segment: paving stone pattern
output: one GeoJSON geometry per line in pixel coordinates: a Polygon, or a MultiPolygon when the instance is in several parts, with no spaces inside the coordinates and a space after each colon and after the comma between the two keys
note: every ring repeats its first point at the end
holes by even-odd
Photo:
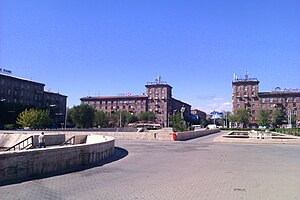
{"type": "Polygon", "coordinates": [[[215,143],[212,139],[221,134],[216,134],[188,141],[180,142],[137,141],[117,140],[115,145],[128,151],[128,155],[122,159],[99,166],[85,170],[53,177],[19,183],[0,187],[0,200],[23,199],[44,199],[130,199],[198,199],[209,200],[213,199],[230,200],[273,200],[281,199],[296,200],[300,199],[300,145],[272,144],[245,144],[215,143]]]}

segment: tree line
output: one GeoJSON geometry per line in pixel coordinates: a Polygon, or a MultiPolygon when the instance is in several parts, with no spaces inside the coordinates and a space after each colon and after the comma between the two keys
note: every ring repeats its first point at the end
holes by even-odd
{"type": "MultiPolygon", "coordinates": [[[[258,116],[256,120],[256,125],[261,126],[268,126],[276,128],[279,127],[284,124],[287,124],[287,113],[285,113],[282,109],[278,109],[272,112],[269,110],[260,110],[258,114],[258,116]]],[[[242,124],[243,128],[245,128],[249,126],[250,119],[251,115],[247,109],[240,109],[233,113],[228,113],[228,121],[231,122],[236,122],[242,124]]],[[[291,120],[292,124],[295,124],[296,120],[296,117],[293,113],[291,120]]]]}
{"type": "MultiPolygon", "coordinates": [[[[99,128],[118,127],[127,127],[129,123],[142,122],[156,122],[156,116],[154,112],[148,112],[148,111],[135,114],[125,110],[108,113],[101,110],[97,110],[91,106],[86,104],[81,104],[67,109],[67,128],[90,128],[95,127],[99,128]]],[[[52,128],[52,119],[49,110],[45,109],[28,108],[21,112],[16,119],[16,124],[21,128],[28,127],[34,129],[52,128]]],[[[189,130],[192,124],[188,119],[182,119],[181,115],[178,111],[174,116],[172,114],[170,117],[170,126],[173,127],[174,131],[184,131],[189,130]]],[[[206,120],[200,122],[204,125],[208,123],[206,120]]],[[[6,126],[8,130],[9,128],[6,126]]]]}
{"type": "Polygon", "coordinates": [[[126,110],[118,111],[110,113],[107,113],[101,110],[97,110],[90,106],[86,104],[81,104],[75,107],[68,109],[67,124],[70,127],[81,128],[102,127],[100,128],[115,127],[124,127],[131,123],[142,121],[148,121],[155,122],[156,118],[154,112],[142,112],[137,115],[126,110]]]}
{"type": "MultiPolygon", "coordinates": [[[[127,111],[126,110],[109,113],[105,113],[104,111],[94,109],[94,108],[86,104],[81,104],[67,109],[67,128],[83,128],[100,127],[104,128],[111,127],[126,127],[130,123],[134,123],[140,121],[156,122],[155,112],[142,112],[138,114],[134,114],[127,111]]],[[[0,125],[5,124],[1,128],[10,129],[30,127],[34,129],[49,128],[53,128],[52,120],[49,109],[25,108],[15,105],[10,105],[6,107],[0,107],[0,125]]],[[[182,119],[182,115],[178,112],[173,115],[170,115],[169,121],[170,127],[173,127],[174,131],[183,131],[190,130],[193,124],[198,124],[205,127],[209,124],[215,123],[222,126],[225,119],[218,119],[214,121],[210,119],[198,119],[197,121],[193,121],[188,118],[182,119]]],[[[272,112],[269,110],[260,110],[255,125],[260,126],[280,127],[283,124],[287,124],[287,114],[282,109],[278,109],[272,112]]],[[[238,109],[235,113],[227,112],[227,125],[229,122],[238,123],[245,128],[250,126],[250,121],[251,113],[246,109],[238,109]]],[[[294,114],[290,116],[292,124],[295,124],[296,120],[296,116],[294,114]]]]}

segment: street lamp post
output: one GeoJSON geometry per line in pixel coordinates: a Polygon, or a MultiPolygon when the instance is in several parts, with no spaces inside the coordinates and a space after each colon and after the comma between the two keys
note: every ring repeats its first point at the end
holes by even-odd
{"type": "MultiPolygon", "coordinates": [[[[119,126],[121,129],[122,125],[122,118],[121,113],[122,115],[121,110],[119,110],[119,126]]],[[[113,110],[116,115],[117,115],[117,112],[118,110],[114,105],[113,110]]],[[[117,128],[117,123],[116,126],[117,128]]]]}
{"type": "Polygon", "coordinates": [[[295,108],[289,108],[287,109],[288,117],[288,128],[292,128],[292,115],[295,108]]]}
{"type": "Polygon", "coordinates": [[[67,106],[65,112],[65,116],[64,129],[68,128],[67,127],[67,106]]]}
{"type": "Polygon", "coordinates": [[[224,117],[225,121],[224,119],[224,125],[223,123],[225,129],[226,128],[227,128],[228,125],[227,120],[227,113],[224,109],[223,111],[224,117]]]}
{"type": "Polygon", "coordinates": [[[172,116],[173,120],[172,119],[173,123],[172,121],[172,127],[174,127],[175,121],[175,114],[177,110],[173,110],[173,118],[172,116]]]}
{"type": "Polygon", "coordinates": [[[186,126],[186,122],[184,118],[184,113],[186,109],[184,105],[183,104],[180,110],[181,114],[181,117],[184,122],[184,126],[186,126]]]}
{"type": "Polygon", "coordinates": [[[291,109],[288,109],[288,127],[291,128],[292,127],[291,116],[291,112],[292,114],[291,109]]]}
{"type": "Polygon", "coordinates": [[[119,115],[120,119],[120,129],[122,126],[122,119],[121,110],[120,112],[120,117],[119,115]]]}

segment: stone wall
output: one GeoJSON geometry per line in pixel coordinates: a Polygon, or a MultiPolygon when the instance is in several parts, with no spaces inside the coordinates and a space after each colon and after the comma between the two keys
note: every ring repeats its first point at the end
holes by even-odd
{"type": "MultiPolygon", "coordinates": [[[[40,133],[41,132],[20,132],[14,131],[16,132],[0,132],[0,147],[3,148],[7,148],[11,147],[21,141],[31,136],[33,136],[33,145],[36,147],[38,147],[38,137],[40,133]]],[[[56,132],[50,134],[45,132],[45,137],[46,145],[49,146],[54,145],[58,145],[62,144],[65,140],[65,134],[59,134],[56,132]]]]}
{"type": "MultiPolygon", "coordinates": [[[[54,130],[44,131],[46,140],[46,145],[48,145],[46,136],[49,135],[59,135],[59,134],[63,135],[64,139],[65,140],[67,140],[73,136],[80,135],[100,135],[111,136],[117,139],[136,140],[172,140],[172,131],[166,130],[160,129],[162,130],[152,130],[148,132],[108,132],[96,131],[98,130],[90,131],[75,131],[71,130],[67,131],[54,130]]],[[[1,145],[1,135],[5,133],[7,135],[14,135],[23,134],[27,137],[31,135],[39,135],[41,131],[0,131],[0,146],[4,146],[2,145],[4,144],[1,145]]],[[[12,144],[11,146],[21,140],[15,140],[14,139],[15,143],[10,143],[12,144]]],[[[62,144],[64,141],[60,142],[62,142],[58,144],[62,144]]]]}
{"type": "MultiPolygon", "coordinates": [[[[13,181],[21,179],[27,179],[36,178],[50,174],[56,173],[65,170],[69,170],[84,165],[86,165],[98,162],[114,154],[114,146],[115,140],[111,137],[106,137],[100,140],[101,141],[97,143],[81,144],[69,146],[63,146],[53,147],[38,149],[33,149],[24,151],[2,152],[0,154],[0,183],[8,181],[13,181]]],[[[95,142],[97,138],[93,138],[93,142],[95,142]]]]}
{"type": "Polygon", "coordinates": [[[181,141],[187,140],[195,138],[204,136],[220,132],[220,129],[212,129],[208,130],[203,130],[195,131],[183,132],[173,133],[176,134],[176,140],[181,141]]]}
{"type": "MultiPolygon", "coordinates": [[[[113,137],[117,139],[136,140],[150,140],[169,141],[174,140],[173,137],[173,133],[172,129],[161,129],[159,130],[151,130],[148,132],[108,132],[104,132],[96,130],[92,131],[91,130],[87,132],[83,131],[80,132],[76,130],[77,131],[68,130],[70,131],[44,131],[46,136],[47,135],[56,135],[60,134],[64,135],[65,139],[66,140],[67,140],[73,136],[80,135],[102,135],[109,136],[113,137]]],[[[210,130],[203,130],[184,132],[180,132],[176,133],[176,140],[186,140],[195,138],[218,132],[221,130],[219,129],[212,129],[210,130]]],[[[36,135],[37,135],[42,131],[32,131],[29,133],[36,135]]],[[[12,133],[10,135],[17,132],[13,131],[9,132],[5,131],[8,133],[12,133]]],[[[18,131],[17,133],[21,133],[26,131],[18,131]]],[[[0,130],[0,134],[1,136],[1,132],[0,130]]],[[[0,137],[0,141],[1,143],[1,139],[0,137]]],[[[46,140],[47,142],[47,137],[46,140]]]]}

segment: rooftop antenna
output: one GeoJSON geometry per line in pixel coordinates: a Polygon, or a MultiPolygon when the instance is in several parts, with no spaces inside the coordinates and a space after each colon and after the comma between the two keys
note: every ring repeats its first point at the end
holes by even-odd
{"type": "Polygon", "coordinates": [[[234,72],[233,76],[233,80],[237,80],[237,76],[234,72]]]}
{"type": "Polygon", "coordinates": [[[248,71],[246,69],[245,75],[245,79],[248,80],[249,76],[248,75],[248,71]]]}
{"type": "Polygon", "coordinates": [[[158,75],[156,81],[157,83],[161,83],[161,77],[162,76],[158,75]]]}

